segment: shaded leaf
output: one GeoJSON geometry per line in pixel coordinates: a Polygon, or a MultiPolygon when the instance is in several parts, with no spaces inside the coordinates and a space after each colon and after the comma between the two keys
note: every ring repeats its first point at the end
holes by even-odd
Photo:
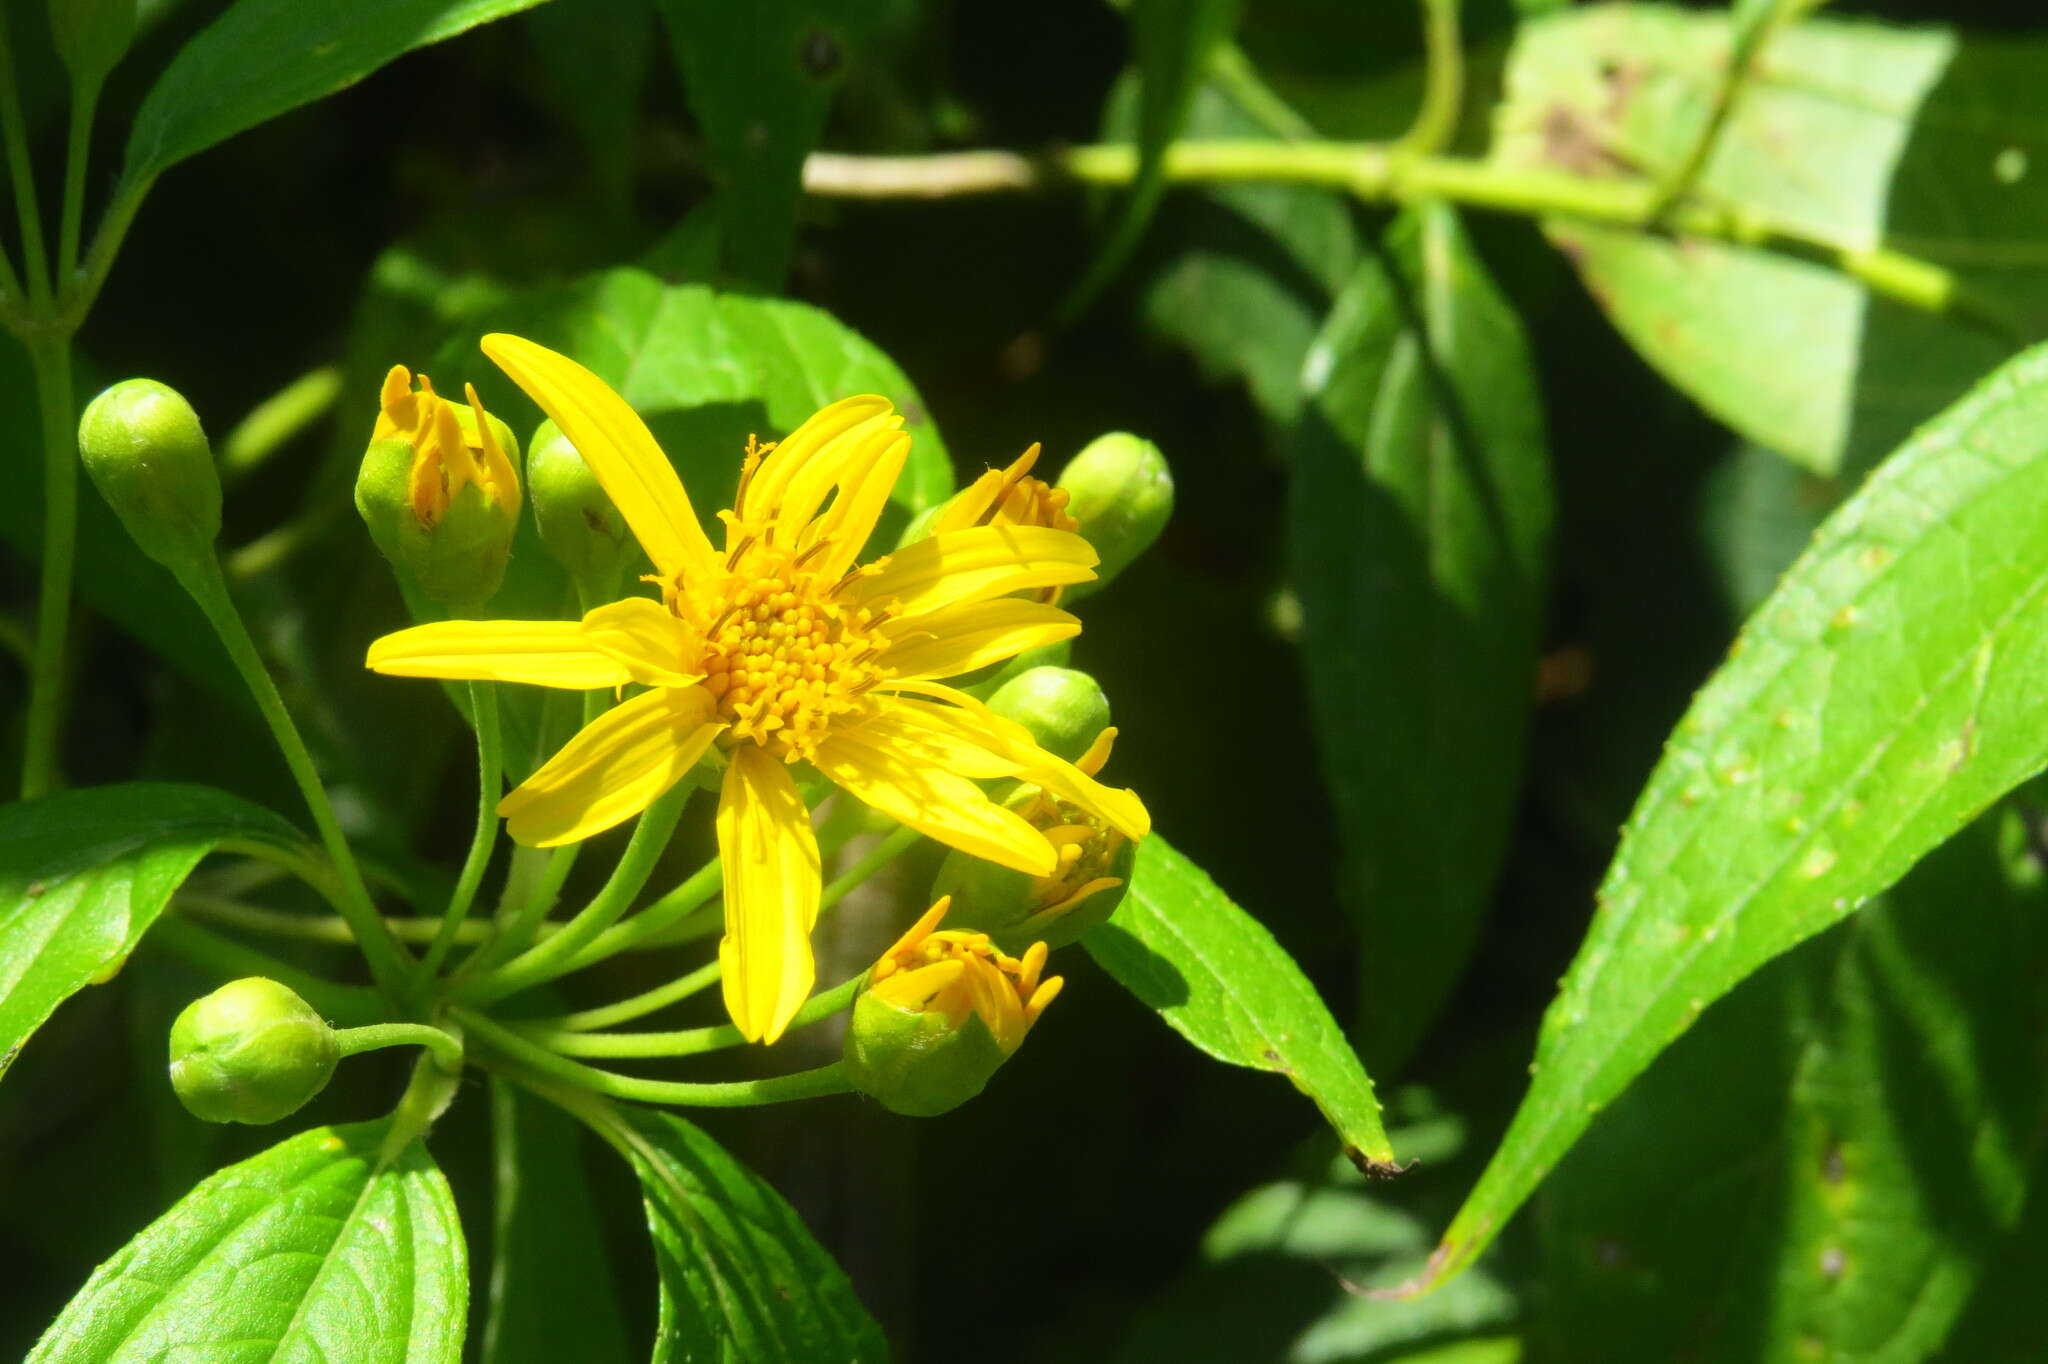
{"type": "Polygon", "coordinates": [[[143,186],[174,164],[250,127],[343,89],[404,54],[533,5],[540,0],[239,0],[222,16],[188,41],[152,86],[131,127],[123,173],[127,185],[143,186]]]}
{"type": "Polygon", "coordinates": [[[720,193],[716,203],[726,268],[740,281],[771,292],[780,291],[795,240],[803,161],[819,140],[833,93],[850,63],[860,60],[862,40],[875,19],[871,7],[854,0],[754,0],[742,5],[709,0],[659,0],[688,99],[703,135],[705,156],[720,193]]]}
{"type": "Polygon", "coordinates": [[[207,787],[158,783],[132,783],[65,792],[0,808],[0,1075],[32,1033],[73,993],[115,974],[196,864],[225,839],[250,840],[297,847],[305,840],[279,817],[236,797],[207,787]]]}
{"type": "MultiPolygon", "coordinates": [[[[2013,351],[2016,339],[2048,333],[2048,263],[2035,226],[2048,211],[2048,182],[2027,168],[2048,163],[2048,131],[2008,112],[2028,106],[2045,50],[2038,41],[1963,40],[1949,31],[1815,20],[1772,36],[1698,181],[1702,197],[1853,251],[1887,247],[1954,272],[1968,304],[1937,315],[1879,297],[1832,267],[1758,249],[1555,221],[1547,225],[1616,324],[1664,375],[1741,434],[1822,473],[1866,466],[2013,351]]],[[[1512,56],[1497,159],[1585,175],[1657,178],[1673,170],[1699,136],[1734,39],[1726,15],[1642,4],[1576,9],[1526,25],[1512,56]]]]}
{"type": "Polygon", "coordinates": [[[131,1364],[175,1358],[203,1359],[212,1364],[337,1360],[358,1364],[454,1364],[461,1356],[467,1301],[466,1248],[446,1181],[417,1141],[392,1160],[379,1155],[390,1124],[377,1122],[307,1131],[210,1177],[98,1269],[30,1355],[31,1364],[131,1364]]]}
{"type": "Polygon", "coordinates": [[[1605,1105],[1710,1004],[1758,966],[1850,913],[2005,792],[2048,764],[2048,694],[2039,685],[2048,653],[2048,439],[2048,349],[2036,349],[2006,367],[1899,450],[1827,523],[1732,647],[1730,658],[1697,697],[1641,796],[1601,889],[1599,910],[1542,1028],[1532,1085],[1496,1157],[1446,1235],[1440,1273],[1453,1272],[1490,1239],[1605,1105]]]}
{"type": "Polygon", "coordinates": [[[1943,1339],[2018,1216],[2045,1096],[2037,1042],[2048,1022],[2043,882],[2015,813],[2001,810],[1948,842],[1863,913],[1765,967],[1672,1049],[1602,1117],[1559,1170],[1538,1207],[1545,1252],[1543,1358],[1904,1360],[1926,1358],[1943,1339]]]}
{"type": "Polygon", "coordinates": [[[1372,1083],[1312,984],[1262,925],[1234,903],[1195,865],[1155,833],[1140,844],[1128,895],[1109,922],[1088,932],[1081,941],[1096,962],[1198,1049],[1223,1062],[1283,1074],[1317,1106],[1346,1147],[1347,1156],[1360,1166],[1387,1167],[1394,1158],[1382,1126],[1372,1083]]]}
{"type": "Polygon", "coordinates": [[[757,1359],[876,1361],[888,1358],[887,1345],[842,1272],[772,1187],[744,1167],[696,1127],[671,1114],[624,1108],[631,1160],[641,1180],[661,1284],[660,1312],[654,1361],[757,1359]]]}
{"type": "Polygon", "coordinates": [[[623,216],[630,212],[640,97],[646,85],[653,49],[650,38],[653,15],[650,0],[579,0],[570,4],[537,4],[524,15],[524,23],[554,91],[561,114],[576,127],[586,145],[598,199],[610,212],[623,216]]]}
{"type": "Polygon", "coordinates": [[[1322,760],[1344,843],[1343,895],[1363,939],[1362,1047],[1377,1070],[1400,1065],[1442,1007],[1471,950],[1505,846],[1516,803],[1544,600],[1552,504],[1541,408],[1525,336],[1446,205],[1407,211],[1341,295],[1304,368],[1307,405],[1294,431],[1288,522],[1292,580],[1303,609],[1302,643],[1322,760]]]}

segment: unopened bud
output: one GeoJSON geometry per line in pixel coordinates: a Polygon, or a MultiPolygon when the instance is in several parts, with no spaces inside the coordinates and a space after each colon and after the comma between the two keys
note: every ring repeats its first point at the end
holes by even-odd
{"type": "Polygon", "coordinates": [[[131,41],[136,24],[137,0],[48,0],[53,43],[75,86],[96,86],[119,61],[131,41]]]}
{"type": "Polygon", "coordinates": [[[374,540],[404,587],[442,608],[458,614],[479,608],[501,586],[518,518],[521,491],[513,464],[519,450],[507,425],[484,412],[472,386],[467,405],[441,399],[424,374],[416,391],[404,366],[394,366],[385,379],[377,424],[356,481],[355,502],[374,540]]]}
{"type": "Polygon", "coordinates": [[[942,898],[874,965],[853,1009],[844,1052],[847,1073],[855,1088],[874,1097],[892,1111],[915,1117],[941,1114],[976,1096],[1019,1045],[1060,989],[1062,978],[1041,979],[1047,948],[1038,943],[1017,959],[999,952],[985,934],[938,930],[949,904],[942,898]]]}
{"type": "Polygon", "coordinates": [[[110,387],[93,400],[81,418],[78,435],[81,460],[96,487],[140,548],[156,561],[175,570],[212,557],[221,524],[221,485],[210,448],[196,413],[180,394],[166,385],[150,379],[130,379],[110,387]]]}
{"type": "Polygon", "coordinates": [[[990,710],[1025,727],[1042,748],[1071,763],[1081,758],[1111,721],[1109,702],[1100,685],[1089,674],[1064,667],[1042,666],[1029,669],[1008,680],[987,699],[990,710]]]}
{"type": "MultiPolygon", "coordinates": [[[[933,883],[933,894],[952,898],[954,928],[987,933],[1001,949],[1016,950],[1039,941],[1056,950],[1109,919],[1126,894],[1137,843],[1096,815],[1029,784],[1011,793],[1003,805],[1044,835],[1058,854],[1055,870],[1046,877],[1031,876],[958,851],[948,852],[933,883]]],[[[1107,761],[1117,731],[1104,727],[1074,766],[1092,778],[1107,761]]]]}
{"type": "Polygon", "coordinates": [[[1170,517],[1174,499],[1173,481],[1165,457],[1154,443],[1126,433],[1111,433],[1094,440],[1068,463],[1057,486],[1068,494],[1067,508],[1100,558],[1095,579],[1068,590],[1077,596],[1103,588],[1158,539],[1170,517]]]}
{"type": "Polygon", "coordinates": [[[230,983],[191,1004],[176,1018],[170,1033],[170,1079],[183,1105],[205,1121],[266,1124],[290,1115],[325,1088],[339,1060],[339,1047],[332,1029],[299,995],[276,981],[251,976],[230,983]]]}
{"type": "Polygon", "coordinates": [[[534,433],[526,459],[527,488],[533,504],[537,530],[543,545],[571,576],[599,596],[610,597],[637,545],[625,520],[582,457],[551,420],[546,422],[534,433]]]}

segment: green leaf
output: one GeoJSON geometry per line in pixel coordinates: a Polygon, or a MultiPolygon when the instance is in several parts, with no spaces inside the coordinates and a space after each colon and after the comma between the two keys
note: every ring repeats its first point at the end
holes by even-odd
{"type": "Polygon", "coordinates": [[[1081,938],[1093,959],[1198,1049],[1223,1062],[1282,1074],[1317,1105],[1356,1165],[1385,1174],[1395,1159],[1384,1131],[1372,1084],[1316,990],[1266,929],[1232,901],[1203,872],[1156,833],[1140,843],[1129,892],[1112,919],[1081,938]]]}
{"type": "Polygon", "coordinates": [[[887,1344],[841,1270],[772,1187],[741,1165],[705,1134],[677,1116],[621,1106],[629,1155],[642,1184],[662,1290],[654,1364],[703,1359],[841,1360],[854,1364],[887,1359],[887,1344]]]}
{"type": "Polygon", "coordinates": [[[455,1364],[461,1357],[468,1292],[465,1242],[448,1185],[417,1141],[392,1160],[379,1154],[390,1124],[379,1122],[310,1130],[210,1177],[97,1270],[30,1354],[30,1364],[133,1364],[179,1358],[233,1364],[289,1360],[345,1360],[352,1364],[455,1364]]]}
{"type": "MultiPolygon", "coordinates": [[[[2048,130],[2013,113],[2029,107],[2047,47],[2038,41],[1963,40],[1949,31],[1818,20],[1773,35],[1698,182],[1701,197],[1854,251],[1884,246],[1954,272],[1966,304],[1939,316],[1878,297],[1832,267],[1746,247],[1553,221],[1547,227],[1621,331],[1664,375],[1741,434],[1818,472],[1865,467],[2028,339],[2048,332],[2048,262],[2036,226],[2048,212],[2048,130]]],[[[1675,169],[1702,129],[1733,40],[1727,15],[1650,5],[1610,5],[1573,10],[1526,25],[1512,56],[1497,159],[1585,175],[1659,178],[1675,169]]]]}
{"type": "MultiPolygon", "coordinates": [[[[1938,849],[1878,903],[1763,969],[1676,1045],[1606,1114],[1562,1166],[1541,1201],[1545,1358],[1926,1359],[1941,1342],[2017,1220],[2048,1089],[2035,1044],[2048,1017],[2044,879],[2017,813],[1999,810],[1938,849]]],[[[2024,1358],[2023,1351],[1965,1358],[2024,1358]]]]}
{"type": "Polygon", "coordinates": [[[861,43],[875,19],[873,7],[858,0],[753,0],[741,5],[708,0],[659,0],[687,97],[702,132],[706,162],[720,192],[717,201],[725,266],[738,280],[773,293],[781,290],[795,238],[804,159],[818,142],[833,94],[849,65],[862,59],[861,43]]]}
{"type": "Polygon", "coordinates": [[[1059,309],[1069,321],[1085,310],[1126,261],[1142,237],[1165,191],[1166,150],[1180,132],[1195,92],[1206,75],[1215,49],[1233,33],[1239,17],[1239,0],[1128,0],[1127,7],[1138,87],[1136,125],[1138,165],[1114,223],[1089,269],[1059,309]]]}
{"type": "Polygon", "coordinates": [[[1295,426],[1289,506],[1290,572],[1303,609],[1302,643],[1321,754],[1345,849],[1342,889],[1363,941],[1362,1049],[1377,1070],[1399,1066],[1442,1007],[1475,942],[1514,814],[1544,600],[1552,506],[1541,408],[1527,344],[1516,316],[1493,285],[1448,206],[1408,209],[1341,296],[1303,369],[1308,404],[1295,426]]]}
{"type": "Polygon", "coordinates": [[[492,1274],[489,1289],[490,1312],[483,1340],[483,1364],[622,1364],[629,1356],[626,1333],[590,1182],[584,1170],[582,1131],[567,1115],[494,1078],[492,1082],[492,1119],[496,1169],[492,1274]]]}
{"type": "MultiPolygon", "coordinates": [[[[1274,422],[1289,422],[1303,401],[1300,377],[1303,360],[1334,298],[1355,270],[1360,249],[1348,206],[1338,194],[1306,186],[1242,184],[1187,191],[1176,198],[1174,212],[1156,225],[1148,252],[1155,246],[1163,260],[1144,287],[1144,314],[1150,326],[1188,348],[1210,377],[1242,379],[1263,413],[1274,422]]],[[[1182,134],[1184,140],[1247,139],[1265,136],[1264,126],[1212,80],[1195,93],[1182,134]]],[[[1135,125],[1135,101],[1113,101],[1105,130],[1110,137],[1128,136],[1135,125]]]]}
{"type": "Polygon", "coordinates": [[[279,817],[219,790],[197,786],[156,783],[135,783],[69,791],[0,808],[0,1075],[30,1036],[67,997],[116,973],[195,865],[225,839],[254,840],[292,847],[305,840],[279,817]]]}
{"type": "Polygon", "coordinates": [[[1455,1116],[1439,1115],[1397,1128],[1392,1135],[1406,1158],[1421,1167],[1397,1186],[1376,1186],[1346,1161],[1320,1160],[1312,1174],[1263,1184],[1238,1197],[1203,1235],[1198,1263],[1153,1304],[1132,1313],[1132,1327],[1111,1359],[1117,1364],[1165,1360],[1283,1360],[1298,1364],[1435,1359],[1434,1349],[1472,1348],[1475,1359],[1498,1359],[1502,1341],[1495,1333],[1512,1324],[1520,1311],[1514,1291],[1484,1269],[1416,1304],[1369,1296],[1373,1290],[1393,1288],[1420,1269],[1432,1247],[1430,1223],[1408,1206],[1431,1185],[1439,1195],[1465,1143],[1465,1124],[1455,1116]]]}
{"type": "Polygon", "coordinates": [[[131,127],[123,175],[127,186],[143,186],[175,164],[239,132],[345,88],[406,53],[527,8],[540,0],[241,0],[186,44],[150,89],[131,127]]]}
{"type": "Polygon", "coordinates": [[[2048,348],[2038,348],[2010,364],[1899,450],[1834,514],[1744,631],[1676,730],[1625,829],[1590,930],[1542,1025],[1532,1086],[1494,1160],[1446,1235],[1439,1275],[1454,1271],[1486,1244],[1601,1110],[1713,1001],[1764,962],[1854,911],[1990,803],[2048,763],[2048,571],[2048,348]]]}

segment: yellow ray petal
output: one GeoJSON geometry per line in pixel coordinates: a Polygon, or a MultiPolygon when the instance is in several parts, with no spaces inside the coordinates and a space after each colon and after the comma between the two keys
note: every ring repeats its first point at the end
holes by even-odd
{"type": "Polygon", "coordinates": [[[378,673],[395,676],[504,681],[569,689],[587,690],[622,686],[632,678],[617,659],[589,647],[576,621],[472,621],[460,620],[421,625],[383,636],[370,644],[365,665],[378,673]]]}
{"type": "Polygon", "coordinates": [[[882,712],[895,724],[922,724],[987,750],[1012,763],[1015,774],[1059,798],[1093,813],[1133,840],[1150,834],[1149,814],[1134,791],[1107,787],[1066,761],[1040,748],[1023,728],[984,709],[961,708],[900,696],[892,698],[882,712]]]}
{"type": "Polygon", "coordinates": [[[753,744],[737,745],[723,781],[716,823],[720,854],[724,866],[725,937],[720,950],[724,999],[736,1026],[747,1039],[771,1043],[783,1033],[816,979],[809,936],[821,898],[820,858],[806,806],[786,766],[753,744]]]}
{"type": "Polygon", "coordinates": [[[947,532],[910,544],[881,561],[879,571],[850,583],[844,594],[858,604],[875,604],[894,599],[901,615],[921,614],[955,604],[981,600],[1029,588],[1065,585],[1093,579],[1097,554],[1079,534],[1042,527],[990,525],[947,532]]]}
{"type": "Polygon", "coordinates": [[[842,482],[832,505],[803,531],[802,540],[807,545],[822,540],[831,542],[819,560],[819,575],[835,581],[857,561],[885,507],[906,462],[911,444],[908,434],[890,430],[878,444],[877,450],[851,465],[849,476],[842,482]]]}
{"type": "Polygon", "coordinates": [[[772,505],[776,508],[776,535],[780,544],[802,544],[802,535],[834,489],[861,483],[874,463],[907,439],[899,430],[903,418],[892,411],[866,420],[837,436],[792,475],[774,503],[751,504],[763,508],[772,505]]]}
{"type": "Polygon", "coordinates": [[[894,415],[888,398],[870,394],[844,398],[817,411],[781,441],[763,461],[749,487],[742,511],[756,517],[781,504],[794,478],[839,437],[868,421],[894,415]]]}
{"type": "Polygon", "coordinates": [[[972,781],[918,760],[919,755],[891,749],[885,742],[868,742],[860,730],[833,735],[818,747],[817,768],[855,798],[937,840],[981,858],[1032,875],[1049,876],[1057,865],[1057,855],[1048,840],[1019,816],[993,803],[972,781]]]}
{"type": "Polygon", "coordinates": [[[702,636],[657,602],[647,598],[632,597],[598,607],[585,615],[580,626],[587,644],[616,661],[630,674],[633,681],[658,687],[686,687],[702,680],[702,636]]]}
{"type": "Polygon", "coordinates": [[[513,838],[524,845],[548,847],[580,841],[635,816],[684,777],[725,725],[711,719],[713,700],[701,687],[675,689],[661,688],[638,695],[592,720],[541,768],[501,801],[497,809],[513,838]]]}
{"type": "Polygon", "coordinates": [[[1018,598],[1005,597],[928,612],[908,619],[888,621],[882,632],[893,641],[880,660],[901,679],[953,676],[1080,633],[1081,625],[1076,617],[1053,606],[1018,598]]]}
{"type": "Polygon", "coordinates": [[[481,347],[555,422],[601,483],[663,576],[707,574],[717,570],[719,562],[695,514],[682,483],[641,419],[623,399],[582,365],[526,339],[501,333],[484,336],[481,347]]]}
{"type": "Polygon", "coordinates": [[[1041,449],[1039,443],[1034,443],[1004,470],[987,469],[945,505],[928,529],[934,534],[974,526],[993,513],[999,499],[1006,495],[1033,467],[1041,449]]]}

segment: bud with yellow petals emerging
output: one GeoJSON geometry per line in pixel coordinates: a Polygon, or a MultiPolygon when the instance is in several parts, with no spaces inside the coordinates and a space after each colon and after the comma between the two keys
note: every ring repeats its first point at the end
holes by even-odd
{"type": "Polygon", "coordinates": [[[950,905],[943,897],[875,963],[855,1004],[845,1044],[845,1071],[854,1086],[895,1112],[911,1116],[939,1115],[974,1097],[1020,1044],[1062,986],[1062,978],[1041,979],[1048,948],[1036,943],[1017,958],[1000,953],[986,934],[938,929],[950,905]]]}
{"type": "MultiPolygon", "coordinates": [[[[956,907],[953,919],[958,927],[984,932],[1003,948],[1037,942],[1051,949],[1067,945],[1110,918],[1127,890],[1137,844],[1100,819],[1033,785],[1024,785],[1004,801],[1005,807],[1042,832],[1058,852],[1057,868],[1048,876],[1038,877],[949,851],[934,881],[934,893],[951,897],[956,907]]],[[[1074,766],[1089,777],[1097,775],[1108,759],[1117,730],[1104,727],[1074,766]]]]}
{"type": "Polygon", "coordinates": [[[373,538],[405,588],[444,609],[459,613],[481,606],[501,585],[520,509],[520,486],[514,466],[518,447],[507,425],[485,412],[472,385],[466,389],[468,405],[442,400],[424,374],[416,390],[405,366],[393,366],[383,385],[379,416],[355,486],[356,504],[373,538]]]}
{"type": "MultiPolygon", "coordinates": [[[[904,544],[938,534],[982,525],[1035,526],[1067,531],[1077,530],[1077,521],[1067,512],[1068,494],[1031,475],[1042,448],[1036,442],[1006,468],[986,470],[966,488],[913,522],[902,539],[904,544]]],[[[1058,601],[1064,589],[1055,586],[1023,594],[1049,603],[1058,601]]]]}

